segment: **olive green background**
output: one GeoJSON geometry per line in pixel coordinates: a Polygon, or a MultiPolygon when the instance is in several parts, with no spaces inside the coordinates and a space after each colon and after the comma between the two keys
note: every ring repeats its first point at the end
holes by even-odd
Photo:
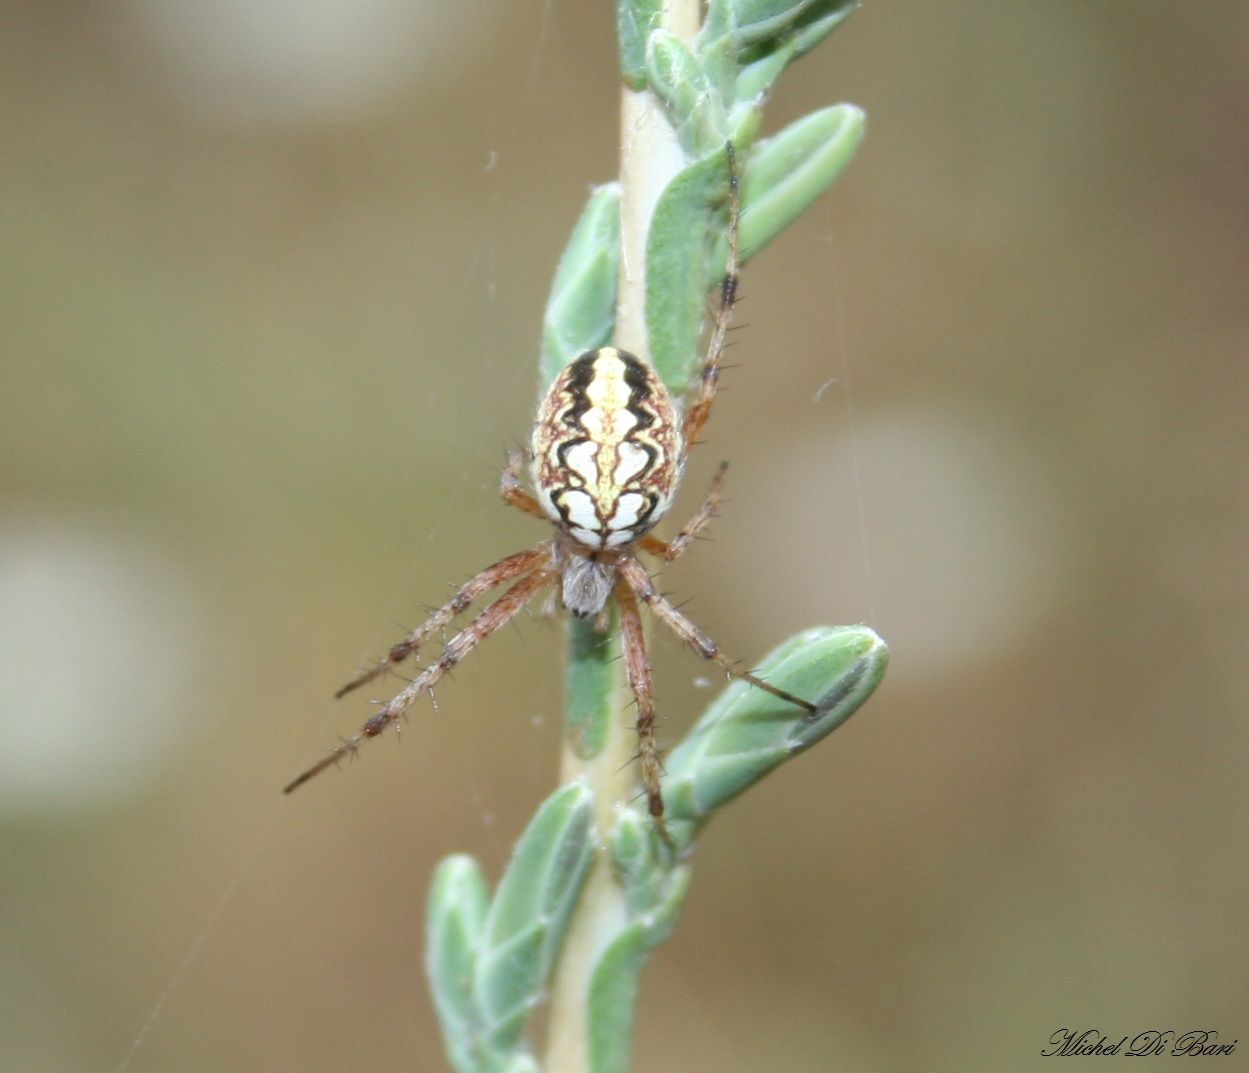
{"type": "MultiPolygon", "coordinates": [[[[562,630],[534,614],[473,655],[403,731],[283,801],[278,788],[369,715],[368,695],[332,703],[331,692],[476,569],[544,535],[496,497],[497,470],[530,423],[541,311],[556,260],[590,185],[615,173],[617,96],[611,10],[592,4],[360,5],[383,30],[330,28],[322,51],[263,19],[282,5],[221,6],[273,48],[204,60],[218,40],[173,0],[88,5],[14,0],[0,9],[0,1068],[45,1073],[116,1070],[142,1030],[129,1070],[445,1070],[421,971],[423,894],[434,862],[452,850],[480,855],[492,876],[557,773],[562,630]]],[[[843,730],[736,803],[707,830],[681,927],[645,972],[635,1053],[636,1070],[894,1073],[1048,1068],[1039,1053],[1056,1029],[1217,1029],[1222,1043],[1246,1035],[1249,490],[1249,9],[1237,2],[975,0],[927,5],[874,1],[784,77],[767,129],[840,99],[867,109],[868,138],[834,191],[745,271],[730,373],[673,521],[693,512],[716,461],[731,458],[727,504],[711,535],[666,573],[665,586],[728,651],[749,660],[811,623],[868,622],[892,643],[892,666],[880,693],[843,730]]],[[[671,638],[654,635],[664,736],[676,740],[719,679],[671,638]]],[[[1209,1061],[1246,1069],[1243,1052],[1209,1061]]]]}

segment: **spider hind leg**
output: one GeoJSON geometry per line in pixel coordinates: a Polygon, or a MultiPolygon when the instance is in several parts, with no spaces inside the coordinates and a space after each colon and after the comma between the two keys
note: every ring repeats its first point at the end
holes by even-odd
{"type": "Polygon", "coordinates": [[[432,636],[440,632],[484,594],[534,568],[547,559],[550,546],[545,542],[535,548],[506,557],[484,570],[464,584],[447,603],[432,613],[426,621],[393,646],[378,664],[341,687],[334,695],[337,699],[382,676],[415,652],[432,636]]]}
{"type": "MultiPolygon", "coordinates": [[[[549,541],[535,548],[501,560],[468,582],[451,601],[431,617],[430,622],[444,624],[463,608],[460,602],[467,592],[481,593],[519,577],[511,587],[477,614],[473,620],[446,643],[441,654],[367,721],[356,734],[344,741],[321,760],[284,787],[284,793],[289,793],[343,758],[356,752],[365,739],[377,736],[388,726],[398,721],[421,695],[429,691],[478,645],[511,621],[541,589],[550,584],[558,576],[551,563],[549,541]]],[[[400,645],[428,636],[432,629],[427,622],[400,645]]],[[[362,677],[361,682],[370,680],[371,676],[362,677]]]]}

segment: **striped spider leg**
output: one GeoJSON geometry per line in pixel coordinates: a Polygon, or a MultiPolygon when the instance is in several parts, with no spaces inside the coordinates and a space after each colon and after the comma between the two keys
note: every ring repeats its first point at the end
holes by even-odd
{"type": "Polygon", "coordinates": [[[520,486],[524,455],[513,451],[502,477],[502,496],[509,505],[553,524],[553,536],[530,549],[500,560],[464,584],[451,599],[389,651],[385,659],[338,691],[338,697],[378,678],[411,655],[491,590],[511,585],[445,644],[440,654],[351,737],[284,788],[290,792],[399,720],[418,697],[430,690],[477,645],[507,624],[542,589],[556,584],[559,603],[574,615],[605,624],[609,600],[614,599],[620,613],[621,644],[627,678],[635,698],[642,780],[650,814],[660,836],[671,843],[665,824],[651,672],[641,616],[642,605],[702,657],[786,702],[814,713],[813,705],[754,676],[721,653],[717,645],[659,592],[637,553],[644,552],[667,562],[676,559],[717,513],[726,465],[720,465],[702,508],[671,542],[663,542],[650,531],[671,509],[690,446],[695,443],[714,403],[737,286],[739,198],[734,152],[727,147],[729,240],[727,263],[708,344],[692,402],[684,414],[648,364],[611,345],[584,353],[561,371],[539,405],[529,452],[532,496],[520,486]]]}
{"type": "Polygon", "coordinates": [[[288,794],[322,771],[356,752],[365,739],[378,736],[390,723],[396,723],[419,696],[429,691],[474,648],[509,622],[525,607],[534,594],[555,580],[551,562],[551,542],[546,541],[531,549],[503,559],[475,576],[421,626],[391,649],[387,657],[374,668],[341,688],[335,695],[339,697],[381,676],[394,665],[413,653],[428,636],[444,627],[484,593],[520,577],[512,587],[491,603],[445,645],[441,655],[371,717],[360,730],[283,788],[288,794]]]}

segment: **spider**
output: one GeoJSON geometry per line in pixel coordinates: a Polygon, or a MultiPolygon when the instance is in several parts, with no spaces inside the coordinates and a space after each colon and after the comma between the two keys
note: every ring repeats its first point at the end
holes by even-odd
{"type": "Polygon", "coordinates": [[[514,583],[443,646],[442,652],[352,736],[284,788],[289,793],[398,721],[418,697],[430,690],[475,647],[513,619],[540,590],[558,583],[561,605],[605,630],[610,599],[617,603],[626,676],[635,698],[642,782],[655,828],[666,843],[671,841],[665,825],[651,673],[640,610],[642,604],[701,656],[733,675],[814,715],[815,706],[754,676],[721,653],[719,647],[660,592],[638,554],[643,551],[667,562],[677,559],[717,512],[727,462],[719,466],[700,511],[667,543],[650,532],[671,508],[690,446],[695,444],[714,403],[738,283],[740,198],[734,151],[728,148],[728,254],[710,335],[693,402],[682,416],[670,393],[649,366],[628,352],[609,346],[583,353],[560,372],[539,406],[528,456],[534,495],[523,490],[520,477],[527,456],[516,449],[502,475],[501,494],[508,505],[553,524],[553,535],[532,548],[499,560],[465,583],[450,600],[390,650],[384,660],[337,691],[338,698],[374,680],[410,656],[489,591],[514,583]]]}

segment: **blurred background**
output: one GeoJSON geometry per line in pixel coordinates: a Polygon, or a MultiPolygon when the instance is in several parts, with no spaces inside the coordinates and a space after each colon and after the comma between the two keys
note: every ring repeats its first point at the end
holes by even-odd
{"type": "MultiPolygon", "coordinates": [[[[590,186],[615,174],[617,94],[612,14],[607,4],[385,0],[12,0],[0,7],[0,266],[0,1068],[20,1073],[181,1070],[446,1070],[421,971],[423,894],[434,863],[450,851],[473,852],[496,878],[512,841],[555,780],[560,742],[560,627],[525,617],[473,656],[404,729],[284,801],[279,787],[368,716],[368,697],[328,697],[475,570],[545,534],[496,497],[506,449],[528,437],[540,316],[555,263],[590,186]]],[[[880,693],[845,728],[732,806],[707,831],[681,927],[646,970],[635,1053],[637,1071],[1032,1070],[1055,1030],[1216,1029],[1225,1043],[1249,1031],[1247,626],[1249,485],[1249,10],[1232,0],[1201,3],[955,0],[939,5],[869,4],[782,79],[767,130],[841,99],[867,109],[868,139],[834,191],[747,269],[731,371],[677,515],[694,509],[714,463],[731,458],[730,498],[712,536],[666,574],[665,585],[729,652],[752,661],[800,627],[865,621],[891,642],[893,663],[880,693]]],[[[664,735],[673,742],[712,693],[706,665],[655,633],[664,735]]]]}

